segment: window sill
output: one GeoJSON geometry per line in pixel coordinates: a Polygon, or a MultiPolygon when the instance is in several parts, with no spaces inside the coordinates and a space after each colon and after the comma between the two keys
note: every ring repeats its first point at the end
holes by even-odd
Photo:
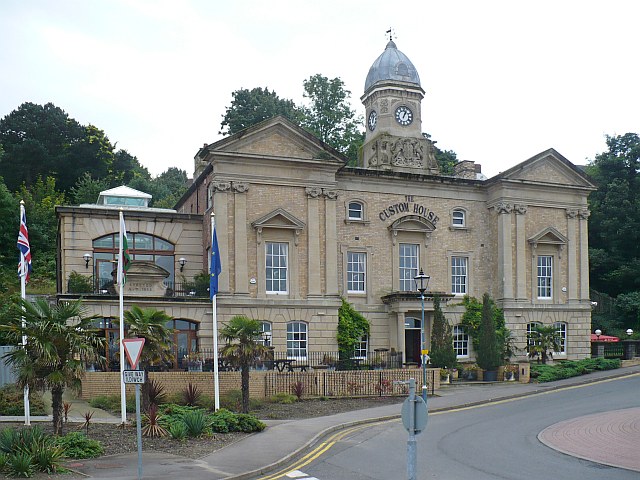
{"type": "Polygon", "coordinates": [[[468,231],[470,230],[469,227],[463,226],[456,226],[450,225],[449,228],[450,231],[468,231]]]}
{"type": "Polygon", "coordinates": [[[370,224],[370,221],[368,220],[350,219],[345,219],[345,224],[361,224],[366,225],[370,224]]]}

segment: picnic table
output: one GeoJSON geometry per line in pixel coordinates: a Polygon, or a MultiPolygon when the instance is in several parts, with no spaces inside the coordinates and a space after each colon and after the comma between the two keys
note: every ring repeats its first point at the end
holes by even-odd
{"type": "Polygon", "coordinates": [[[273,360],[273,364],[275,369],[279,372],[287,371],[290,372],[294,372],[292,364],[296,361],[293,359],[279,359],[277,360],[273,360]]]}

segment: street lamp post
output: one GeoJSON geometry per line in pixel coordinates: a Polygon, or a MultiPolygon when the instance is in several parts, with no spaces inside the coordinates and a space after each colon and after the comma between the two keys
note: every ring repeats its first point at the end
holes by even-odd
{"type": "Polygon", "coordinates": [[[421,351],[422,377],[422,397],[426,404],[427,401],[427,374],[426,370],[427,356],[425,326],[424,294],[427,289],[430,278],[429,276],[424,274],[422,267],[417,275],[414,279],[417,289],[420,293],[421,297],[421,351]]]}

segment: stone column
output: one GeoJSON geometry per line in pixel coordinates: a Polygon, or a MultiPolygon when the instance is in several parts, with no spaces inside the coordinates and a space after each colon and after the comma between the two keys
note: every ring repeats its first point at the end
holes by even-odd
{"type": "Polygon", "coordinates": [[[516,215],[516,300],[527,300],[527,295],[526,286],[527,282],[526,265],[526,242],[525,219],[525,215],[527,211],[527,206],[522,204],[513,205],[516,215]]]}
{"type": "Polygon", "coordinates": [[[566,209],[568,241],[568,255],[567,259],[568,265],[568,299],[569,303],[575,302],[579,300],[578,289],[578,244],[577,239],[578,230],[577,221],[578,209],[566,209]]]}
{"type": "Polygon", "coordinates": [[[307,203],[308,249],[307,253],[308,269],[308,296],[321,296],[321,292],[320,237],[319,213],[320,201],[320,196],[322,193],[322,189],[318,187],[308,187],[305,189],[307,196],[307,203]]]}
{"type": "MultiPolygon", "coordinates": [[[[222,269],[219,279],[219,290],[222,292],[230,292],[230,277],[229,275],[231,271],[228,235],[229,231],[228,218],[228,193],[231,187],[231,183],[226,181],[213,181],[213,204],[215,216],[216,228],[220,258],[222,269]]],[[[209,263],[209,259],[205,259],[204,265],[208,272],[209,263]]],[[[206,241],[208,245],[211,240],[211,233],[206,241]]],[[[205,230],[210,232],[210,226],[205,230]]],[[[209,218],[205,219],[210,222],[209,218]]]]}
{"type": "Polygon", "coordinates": [[[234,226],[235,240],[234,244],[235,260],[235,293],[247,295],[249,291],[248,267],[248,263],[245,259],[249,258],[247,246],[247,198],[246,193],[249,188],[249,184],[241,182],[233,182],[232,186],[234,193],[234,226]]]}
{"type": "Polygon", "coordinates": [[[512,240],[511,215],[513,209],[513,205],[509,203],[501,202],[496,205],[498,217],[498,274],[502,287],[502,296],[504,300],[513,298],[513,283],[512,240]]]}
{"type": "Polygon", "coordinates": [[[590,215],[589,210],[585,209],[578,212],[579,224],[580,245],[579,249],[580,267],[580,287],[579,298],[582,300],[587,300],[590,298],[589,285],[589,274],[588,251],[588,222],[587,220],[590,215]]]}
{"type": "Polygon", "coordinates": [[[323,194],[325,198],[325,292],[326,295],[338,296],[338,272],[337,268],[338,262],[338,250],[336,216],[336,202],[338,195],[337,190],[323,189],[323,194]]]}

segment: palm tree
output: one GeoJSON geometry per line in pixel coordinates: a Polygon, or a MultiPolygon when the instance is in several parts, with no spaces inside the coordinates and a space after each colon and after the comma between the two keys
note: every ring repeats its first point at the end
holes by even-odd
{"type": "Polygon", "coordinates": [[[98,331],[92,327],[93,316],[86,316],[81,299],[51,305],[44,299],[38,299],[32,303],[19,298],[12,306],[4,325],[0,326],[13,345],[21,344],[23,335],[27,336],[27,344],[25,348],[19,348],[6,355],[8,363],[15,367],[19,386],[37,389],[50,389],[52,394],[53,428],[55,434],[61,434],[63,423],[63,392],[66,387],[80,388],[86,362],[103,363],[104,359],[100,353],[105,349],[105,337],[98,335],[98,331]]]}
{"type": "Polygon", "coordinates": [[[257,358],[265,354],[269,350],[261,343],[262,337],[262,327],[260,322],[249,318],[245,316],[239,315],[232,318],[220,331],[220,336],[225,340],[226,344],[221,351],[221,355],[227,358],[234,365],[240,367],[241,371],[242,413],[248,413],[249,409],[249,366],[254,363],[257,358]]]}
{"type": "Polygon", "coordinates": [[[527,346],[528,356],[531,358],[536,357],[541,364],[546,364],[548,358],[553,358],[553,352],[561,351],[561,337],[556,327],[552,326],[548,326],[536,325],[534,329],[527,335],[527,346]]]}
{"type": "MultiPolygon", "coordinates": [[[[164,312],[153,308],[143,309],[134,304],[129,311],[124,312],[124,318],[127,338],[146,338],[139,362],[141,369],[148,373],[149,367],[153,365],[160,364],[173,359],[172,346],[173,330],[167,327],[167,323],[173,319],[164,312]]],[[[142,409],[147,412],[149,405],[149,382],[146,374],[147,379],[141,390],[142,409]]],[[[119,324],[119,320],[113,323],[119,324]]]]}

